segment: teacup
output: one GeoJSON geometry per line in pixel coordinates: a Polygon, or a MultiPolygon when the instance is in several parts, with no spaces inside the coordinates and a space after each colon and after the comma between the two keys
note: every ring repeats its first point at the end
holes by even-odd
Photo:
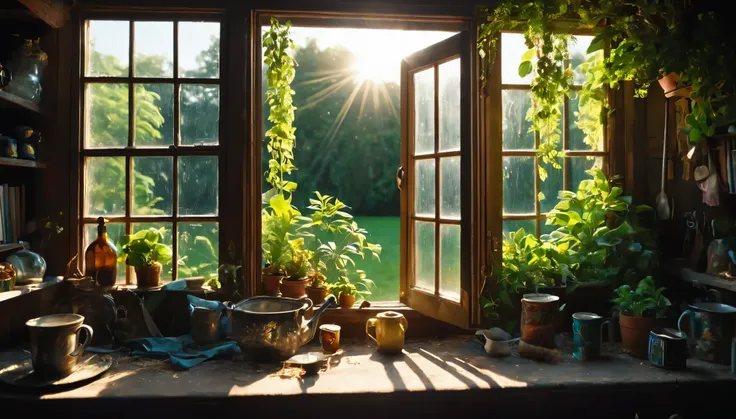
{"type": "Polygon", "coordinates": [[[93,330],[90,326],[83,324],[84,317],[76,314],[56,314],[31,319],[26,322],[30,335],[32,362],[34,373],[43,376],[63,377],[71,374],[93,336],[93,330]],[[79,336],[83,330],[86,336],[83,341],[79,336]]]}
{"type": "Polygon", "coordinates": [[[606,319],[594,313],[580,312],[572,314],[573,322],[573,334],[574,344],[573,357],[582,361],[600,358],[601,350],[602,335],[601,330],[603,325],[609,323],[606,319]]]}

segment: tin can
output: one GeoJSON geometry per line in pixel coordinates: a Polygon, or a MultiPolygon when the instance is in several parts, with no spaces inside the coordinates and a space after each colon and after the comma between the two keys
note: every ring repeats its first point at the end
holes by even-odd
{"type": "Polygon", "coordinates": [[[559,297],[548,294],[525,294],[521,301],[522,305],[521,322],[521,340],[528,344],[550,348],[556,348],[554,337],[556,329],[556,320],[558,315],[559,297]]]}
{"type": "Polygon", "coordinates": [[[665,328],[657,327],[650,331],[648,357],[651,364],[658,367],[669,369],[685,369],[688,356],[687,337],[684,333],[672,328],[665,328]]]}

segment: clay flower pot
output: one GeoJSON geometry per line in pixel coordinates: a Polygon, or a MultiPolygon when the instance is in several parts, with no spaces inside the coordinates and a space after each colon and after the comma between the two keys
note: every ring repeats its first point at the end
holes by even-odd
{"type": "Polygon", "coordinates": [[[680,78],[677,73],[672,72],[662,77],[663,78],[658,79],[658,83],[665,93],[667,93],[676,90],[680,78]]]}
{"type": "Polygon", "coordinates": [[[146,266],[140,267],[135,267],[136,278],[137,284],[139,288],[149,288],[158,286],[160,281],[160,276],[162,268],[162,264],[155,262],[154,264],[146,266]]]}
{"type": "Polygon", "coordinates": [[[284,277],[281,275],[270,275],[264,274],[262,277],[262,289],[264,295],[269,296],[277,297],[281,296],[281,291],[280,289],[282,281],[284,277]]]}
{"type": "Polygon", "coordinates": [[[655,325],[655,317],[635,317],[627,316],[623,314],[619,314],[619,320],[622,344],[622,351],[638,358],[647,359],[648,355],[649,334],[655,325]]]}
{"type": "Polygon", "coordinates": [[[309,299],[312,300],[315,305],[323,304],[328,294],[327,288],[314,288],[309,285],[306,289],[306,293],[309,299]]]}
{"type": "Polygon", "coordinates": [[[340,294],[338,304],[340,308],[351,308],[355,303],[355,295],[352,295],[340,294]]]}
{"type": "Polygon", "coordinates": [[[295,279],[287,278],[282,281],[281,286],[281,292],[283,297],[293,298],[297,299],[302,298],[305,294],[305,286],[311,282],[308,278],[303,278],[295,279]]]}

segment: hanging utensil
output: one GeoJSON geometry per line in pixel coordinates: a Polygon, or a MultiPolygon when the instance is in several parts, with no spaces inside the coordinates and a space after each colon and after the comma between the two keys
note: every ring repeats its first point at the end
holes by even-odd
{"type": "Polygon", "coordinates": [[[663,147],[661,185],[661,190],[656,199],[656,208],[659,218],[663,220],[670,219],[672,215],[670,200],[665,192],[665,188],[667,176],[668,154],[667,144],[668,136],[669,112],[669,98],[665,98],[664,136],[663,147]]]}

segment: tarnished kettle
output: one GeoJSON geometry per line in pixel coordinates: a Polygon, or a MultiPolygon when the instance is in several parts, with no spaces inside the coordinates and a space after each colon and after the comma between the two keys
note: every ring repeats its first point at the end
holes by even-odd
{"type": "Polygon", "coordinates": [[[284,360],[294,355],[301,346],[312,340],[318,327],[318,318],[328,307],[336,305],[336,298],[332,295],[328,295],[324,303],[314,313],[310,320],[305,320],[305,315],[313,306],[313,302],[309,298],[296,299],[280,297],[268,297],[262,296],[246,299],[232,306],[227,312],[232,321],[232,333],[231,338],[236,341],[246,355],[258,359],[277,359],[284,360]]]}

